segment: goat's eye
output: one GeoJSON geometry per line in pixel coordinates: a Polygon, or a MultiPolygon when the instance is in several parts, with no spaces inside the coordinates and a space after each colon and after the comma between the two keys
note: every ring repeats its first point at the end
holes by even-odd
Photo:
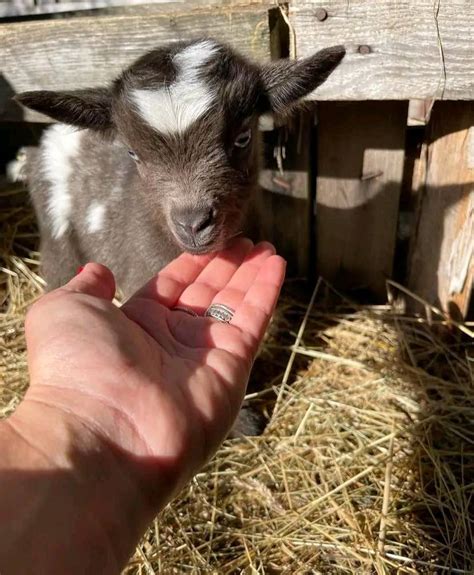
{"type": "Polygon", "coordinates": [[[234,143],[235,146],[240,148],[244,148],[248,146],[251,140],[252,135],[252,131],[249,127],[249,129],[239,134],[236,139],[234,143]]]}
{"type": "Polygon", "coordinates": [[[137,162],[139,161],[139,158],[137,154],[132,150],[128,150],[128,153],[133,160],[137,162]]]}

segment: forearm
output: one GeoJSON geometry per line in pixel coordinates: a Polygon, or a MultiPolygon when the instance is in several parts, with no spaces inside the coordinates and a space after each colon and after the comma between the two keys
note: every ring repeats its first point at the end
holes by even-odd
{"type": "Polygon", "coordinates": [[[130,554],[149,518],[150,509],[144,501],[137,485],[131,478],[127,463],[80,423],[71,421],[55,409],[25,401],[10,419],[0,423],[0,573],[7,575],[19,573],[52,574],[98,573],[109,574],[119,573],[130,554]]]}

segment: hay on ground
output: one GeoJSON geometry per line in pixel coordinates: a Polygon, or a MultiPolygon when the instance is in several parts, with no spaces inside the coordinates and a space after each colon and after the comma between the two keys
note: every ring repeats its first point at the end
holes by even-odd
{"type": "MultiPolygon", "coordinates": [[[[308,309],[308,299],[285,294],[255,368],[250,400],[271,418],[263,436],[227,441],[213,460],[150,526],[125,571],[126,575],[160,573],[276,574],[403,573],[474,573],[474,386],[471,326],[464,326],[464,333],[435,314],[427,319],[400,315],[388,306],[357,307],[332,294],[333,307],[324,308],[320,295],[331,290],[321,281],[314,305],[308,309]]],[[[0,414],[6,416],[16,408],[27,386],[23,318],[28,304],[41,293],[34,221],[20,191],[10,190],[4,197],[0,242],[1,272],[0,279],[0,414]]]]}

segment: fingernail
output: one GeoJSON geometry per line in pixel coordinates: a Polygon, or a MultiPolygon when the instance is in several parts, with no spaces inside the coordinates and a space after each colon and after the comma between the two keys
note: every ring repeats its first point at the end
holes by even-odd
{"type": "Polygon", "coordinates": [[[77,269],[76,274],[76,275],[80,274],[83,270],[85,266],[81,266],[77,269]]]}

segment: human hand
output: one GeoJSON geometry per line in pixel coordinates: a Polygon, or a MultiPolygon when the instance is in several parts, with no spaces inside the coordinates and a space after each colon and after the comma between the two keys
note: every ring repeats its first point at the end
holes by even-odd
{"type": "Polygon", "coordinates": [[[31,386],[25,398],[25,407],[40,404],[62,417],[75,430],[84,429],[117,452],[126,461],[126,471],[156,506],[160,507],[210,458],[229,431],[241,405],[252,363],[277,300],[284,275],[284,263],[270,244],[253,245],[249,240],[240,239],[224,251],[212,256],[194,256],[184,254],[171,263],[120,308],[111,303],[116,288],[111,272],[99,264],[89,264],[65,286],[42,297],[32,308],[27,316],[26,331],[31,386]],[[212,302],[225,303],[235,310],[231,324],[224,324],[210,318],[194,317],[172,308],[182,305],[202,314],[212,302]]]}
{"type": "Polygon", "coordinates": [[[65,286],[40,298],[29,311],[26,324],[30,386],[23,402],[11,417],[0,425],[0,571],[11,573],[119,573],[148,523],[196,471],[210,458],[229,431],[241,405],[252,363],[275,305],[284,276],[285,264],[268,243],[255,246],[248,240],[239,239],[223,252],[209,256],[181,255],[119,308],[111,302],[116,288],[111,271],[98,264],[89,264],[65,286]],[[180,305],[202,315],[212,302],[225,304],[236,310],[230,325],[206,317],[194,317],[172,308],[180,305]]]}

